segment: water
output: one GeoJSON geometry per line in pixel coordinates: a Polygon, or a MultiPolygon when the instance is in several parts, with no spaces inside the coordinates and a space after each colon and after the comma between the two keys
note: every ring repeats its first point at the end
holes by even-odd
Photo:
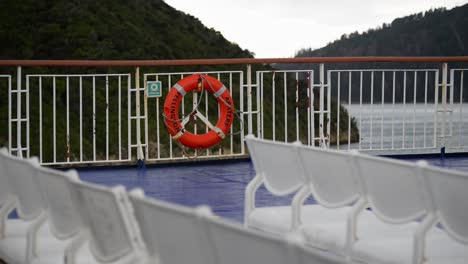
{"type": "MultiPolygon", "coordinates": [[[[365,150],[382,149],[407,150],[439,149],[443,141],[442,136],[442,125],[443,115],[440,103],[439,110],[436,116],[435,104],[406,104],[376,104],[372,105],[368,104],[358,105],[360,104],[344,105],[349,111],[352,117],[354,117],[360,132],[360,142],[350,144],[350,149],[361,149],[365,150]]],[[[457,149],[468,148],[468,104],[456,104],[447,107],[450,112],[446,112],[446,146],[450,149],[457,149]]],[[[345,149],[349,146],[341,144],[340,149],[345,149]]],[[[347,131],[340,131],[340,133],[347,133],[347,131]]]]}

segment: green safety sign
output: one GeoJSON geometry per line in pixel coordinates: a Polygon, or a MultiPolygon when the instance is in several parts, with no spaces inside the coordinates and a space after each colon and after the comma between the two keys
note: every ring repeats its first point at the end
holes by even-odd
{"type": "Polygon", "coordinates": [[[147,81],[147,96],[150,97],[161,97],[162,95],[162,88],[161,81],[147,81]]]}

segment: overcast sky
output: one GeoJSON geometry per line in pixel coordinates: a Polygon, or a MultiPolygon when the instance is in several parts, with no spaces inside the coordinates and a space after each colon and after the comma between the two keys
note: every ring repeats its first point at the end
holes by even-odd
{"type": "Polygon", "coordinates": [[[444,7],[448,9],[468,3],[468,0],[313,0],[168,0],[164,1],[173,7],[199,18],[204,25],[221,32],[228,41],[237,43],[242,48],[254,52],[257,58],[293,57],[296,51],[302,48],[319,48],[324,46],[328,43],[354,31],[362,32],[370,28],[374,28],[384,23],[390,23],[393,19],[427,10],[431,8],[444,7]]]}

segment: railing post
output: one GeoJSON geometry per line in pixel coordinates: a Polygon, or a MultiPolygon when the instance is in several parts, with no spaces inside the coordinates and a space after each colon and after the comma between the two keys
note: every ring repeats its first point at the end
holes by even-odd
{"type": "Polygon", "coordinates": [[[251,70],[251,66],[249,63],[247,66],[247,97],[248,117],[248,133],[249,135],[252,134],[252,90],[252,81],[251,70]]]}
{"type": "Polygon", "coordinates": [[[17,140],[16,144],[17,156],[22,158],[23,157],[22,153],[21,134],[21,88],[22,72],[21,74],[22,69],[20,65],[17,68],[17,110],[16,108],[17,114],[17,123],[16,121],[17,127],[17,140]]]}
{"type": "Polygon", "coordinates": [[[442,156],[445,152],[446,140],[446,126],[447,118],[446,120],[447,106],[447,75],[448,67],[447,63],[443,63],[442,66],[442,113],[441,144],[441,152],[442,156]]]}
{"type": "Polygon", "coordinates": [[[136,126],[137,154],[137,161],[139,165],[143,163],[144,161],[144,156],[141,143],[141,132],[140,111],[140,92],[139,71],[139,67],[137,66],[135,70],[135,80],[136,100],[135,106],[136,112],[136,126]]]}
{"type": "MultiPolygon", "coordinates": [[[[319,71],[320,91],[320,97],[319,110],[320,114],[319,119],[319,135],[320,139],[319,146],[326,147],[326,143],[324,133],[325,126],[324,121],[324,102],[325,95],[324,97],[325,85],[325,73],[324,64],[320,63],[319,67],[319,71]]],[[[329,122],[330,118],[328,118],[327,123],[329,122]]],[[[312,108],[313,106],[313,101],[312,103],[312,108]]],[[[330,109],[327,110],[330,111],[330,109]]],[[[327,126],[328,128],[328,123],[327,126]]]]}

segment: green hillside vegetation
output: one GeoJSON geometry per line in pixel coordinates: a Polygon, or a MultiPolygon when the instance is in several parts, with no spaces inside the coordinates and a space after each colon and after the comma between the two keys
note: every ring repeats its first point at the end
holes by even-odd
{"type": "Polygon", "coordinates": [[[362,33],[355,32],[348,34],[343,34],[340,39],[333,42],[320,49],[305,48],[297,52],[296,57],[339,56],[462,56],[468,54],[468,10],[468,3],[466,5],[448,10],[444,8],[434,9],[427,11],[396,19],[390,23],[385,23],[381,26],[374,29],[370,29],[362,33]]]}
{"type": "MultiPolygon", "coordinates": [[[[83,0],[25,1],[5,0],[0,3],[0,59],[77,59],[96,60],[142,60],[220,58],[246,58],[253,57],[253,53],[224,38],[222,34],[214,29],[208,29],[195,17],[172,8],[163,1],[153,0],[83,0]]],[[[43,119],[43,155],[45,160],[52,160],[52,128],[53,124],[52,109],[52,81],[44,79],[42,99],[43,119]]],[[[83,121],[83,137],[84,159],[92,159],[92,123],[89,118],[92,115],[92,103],[91,80],[87,79],[83,81],[83,114],[89,119],[83,121]]],[[[26,81],[24,75],[35,73],[50,74],[75,73],[134,73],[134,68],[53,68],[39,67],[33,68],[23,67],[23,85],[26,81]]],[[[39,121],[38,85],[37,81],[30,84],[30,99],[31,155],[39,155],[38,133],[39,121]]],[[[70,103],[70,142],[72,146],[70,156],[72,160],[78,158],[79,133],[79,102],[73,99],[70,103]]],[[[7,145],[8,133],[7,127],[8,99],[6,81],[0,80],[0,145],[7,145]]],[[[242,66],[221,65],[214,67],[141,67],[141,74],[149,72],[227,70],[244,70],[242,66]]],[[[57,158],[64,161],[66,154],[66,137],[65,114],[62,110],[57,115],[57,158]]],[[[105,156],[105,118],[99,115],[96,119],[96,126],[98,158],[105,156]]],[[[96,112],[101,114],[105,112],[106,99],[103,80],[96,83],[96,112]]],[[[110,152],[116,153],[118,149],[117,140],[117,121],[115,115],[110,115],[109,132],[110,152]]],[[[57,109],[65,109],[66,103],[65,78],[58,78],[56,83],[57,87],[57,109]]],[[[109,111],[114,114],[117,108],[116,80],[110,82],[109,111]]],[[[16,74],[14,68],[0,68],[0,74],[12,74],[12,87],[16,87],[16,74]]],[[[271,70],[269,65],[257,65],[252,70],[271,70]]],[[[70,98],[78,98],[77,89],[70,89],[70,98]]],[[[78,79],[70,78],[70,86],[78,87],[78,79]]],[[[265,102],[264,107],[266,112],[271,112],[271,102],[265,102]]],[[[157,125],[153,122],[149,124],[149,131],[155,131],[157,125]]],[[[210,104],[210,113],[216,112],[216,104],[210,104]]],[[[127,130],[122,128],[122,138],[127,139],[127,130]]],[[[127,115],[122,115],[122,124],[127,124],[127,115]]],[[[271,122],[265,122],[266,130],[271,130],[271,122]]],[[[290,114],[290,120],[294,120],[294,114],[292,110],[290,114]]],[[[150,146],[154,144],[155,139],[150,137],[150,146]]],[[[122,113],[128,112],[124,103],[122,113]]],[[[186,102],[186,109],[190,107],[190,102],[186,102]]],[[[151,113],[149,118],[155,118],[155,114],[151,113]]],[[[13,95],[12,102],[17,99],[13,95]]],[[[239,130],[239,125],[234,130],[239,130]]]]}

